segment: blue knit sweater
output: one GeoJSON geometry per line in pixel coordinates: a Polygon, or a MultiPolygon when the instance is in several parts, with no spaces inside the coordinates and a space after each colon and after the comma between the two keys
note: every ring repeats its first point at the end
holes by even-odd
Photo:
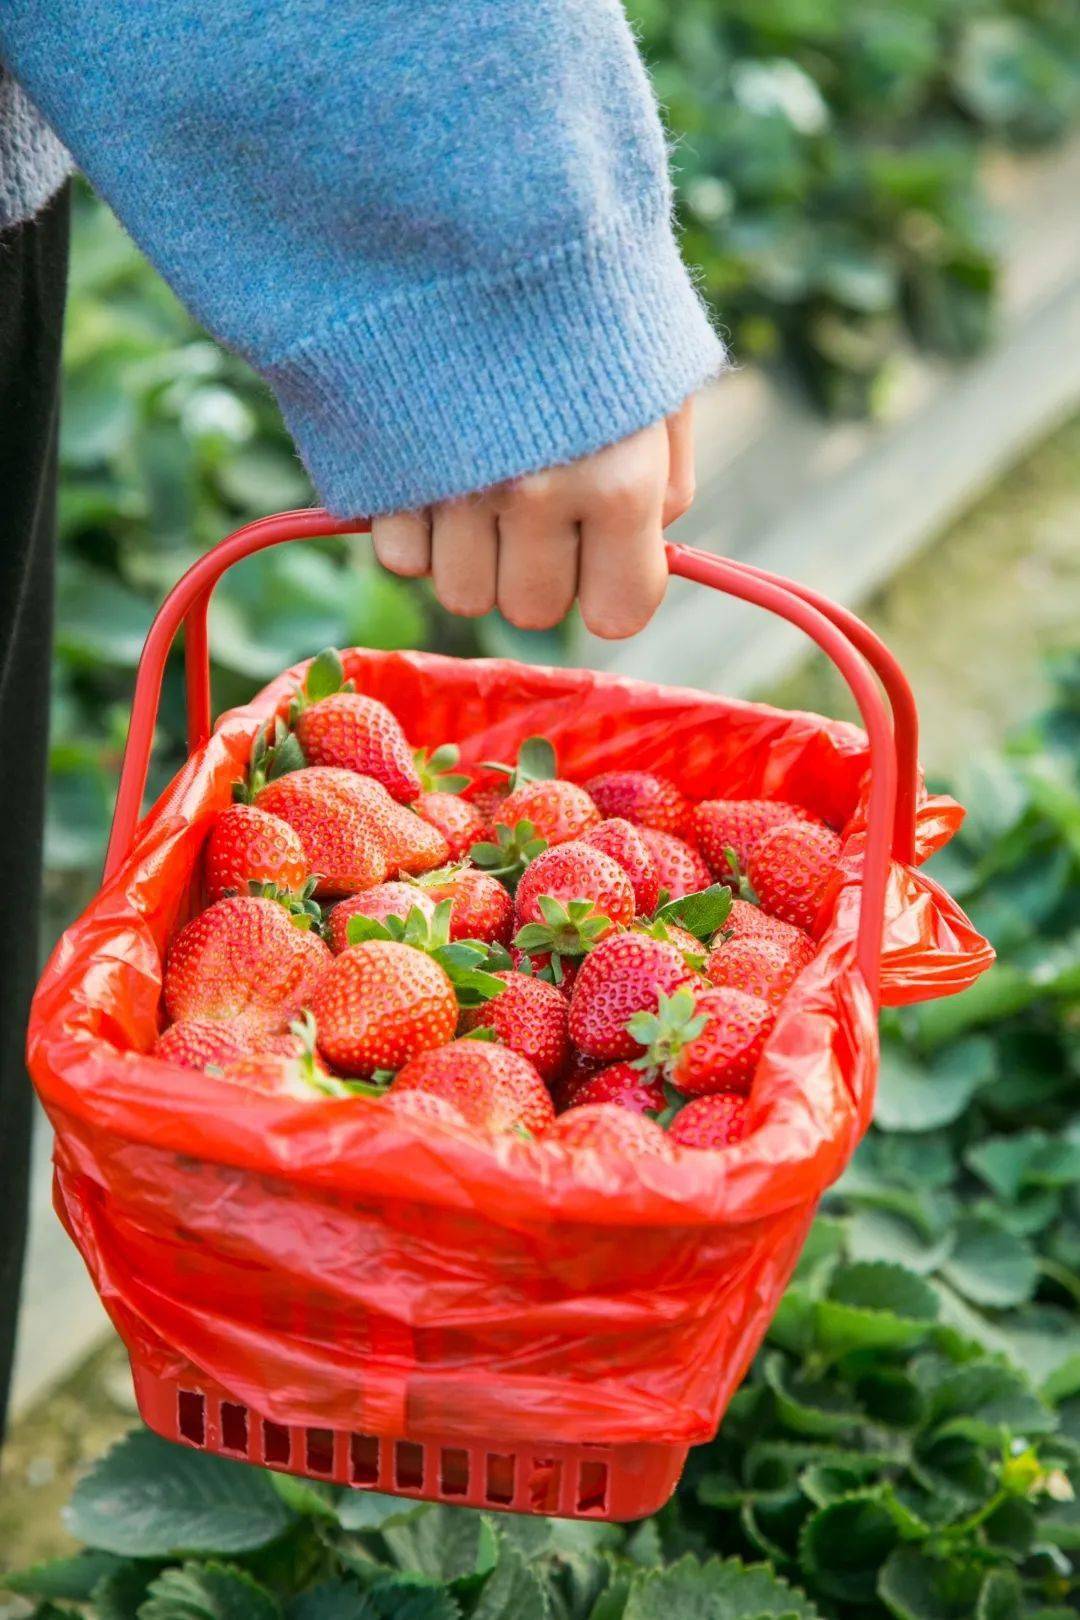
{"type": "Polygon", "coordinates": [[[580,456],[660,418],[720,367],[723,355],[674,244],[664,138],[647,80],[618,0],[1,0],[0,58],[22,91],[5,146],[0,123],[0,202],[38,207],[62,171],[56,139],[26,128],[27,97],[187,305],[215,336],[244,355],[270,384],[323,501],[340,514],[408,508],[580,456]],[[30,171],[12,175],[19,152],[30,171]]]}

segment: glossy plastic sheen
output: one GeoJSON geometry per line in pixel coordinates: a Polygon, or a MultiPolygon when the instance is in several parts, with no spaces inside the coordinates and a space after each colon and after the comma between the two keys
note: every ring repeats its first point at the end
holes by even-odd
{"type": "Polygon", "coordinates": [[[731,1149],[614,1162],[540,1141],[482,1138],[465,1128],[407,1121],[372,1100],[267,1098],[149,1057],[158,1028],[163,950],[176,925],[201,903],[201,849],[262,724],[285,707],[301,671],[289,671],[210,732],[204,608],[222,567],[262,545],[340,527],[311,512],[251,525],[203,561],[171,596],[148,639],[106,882],[87,912],[60,940],[35,999],[28,1047],[33,1076],[56,1131],[56,1204],[132,1357],[147,1422],[182,1442],[360,1486],[518,1510],[630,1518],[653,1510],[673,1487],[687,1445],[710,1436],[759,1343],[789,1276],[821,1193],[841,1172],[870,1118],[878,1059],[874,980],[891,1005],[961,990],[991,962],[989,946],[918,864],[951,836],[963,812],[909,783],[915,814],[910,848],[892,802],[896,756],[911,763],[897,673],[867,631],[857,651],[841,612],[739,565],[672,548],[672,570],[784,612],[836,656],[863,709],[870,738],[841,722],[581,671],[415,653],[347,652],[346,671],[358,687],[393,706],[414,745],[461,740],[465,768],[512,754],[528,734],[550,735],[568,776],[633,765],[670,775],[689,795],[790,798],[844,830],[840,882],[819,922],[819,954],[786,1000],[753,1080],[750,1135],[731,1149]],[[135,832],[165,655],[185,619],[195,753],[135,832]],[[881,672],[898,715],[895,738],[862,654],[881,672]]]}

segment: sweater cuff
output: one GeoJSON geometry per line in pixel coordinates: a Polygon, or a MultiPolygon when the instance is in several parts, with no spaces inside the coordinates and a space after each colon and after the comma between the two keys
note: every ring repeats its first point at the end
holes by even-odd
{"type": "Polygon", "coordinates": [[[659,420],[724,367],[725,354],[687,273],[666,218],[626,221],[496,274],[468,275],[398,295],[307,340],[263,370],[323,503],[337,515],[359,515],[414,508],[579,458],[659,420]]]}

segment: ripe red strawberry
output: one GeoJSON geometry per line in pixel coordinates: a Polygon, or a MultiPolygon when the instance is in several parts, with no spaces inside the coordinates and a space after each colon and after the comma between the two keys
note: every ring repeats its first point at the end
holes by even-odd
{"type": "Polygon", "coordinates": [[[268,1095],[288,1096],[311,1100],[327,1096],[346,1096],[350,1094],[347,1087],[329,1073],[317,1054],[315,1024],[310,1014],[294,1021],[288,1032],[264,1037],[255,1049],[223,1066],[221,1077],[268,1095]]]}
{"type": "Polygon", "coordinates": [[[268,783],[257,793],[257,807],[281,818],[297,832],[311,871],[319,876],[316,895],[341,895],[368,889],[387,878],[389,867],[387,845],[374,824],[370,798],[357,777],[347,771],[325,766],[296,770],[268,783]]]}
{"type": "Polygon", "coordinates": [[[473,789],[468,793],[468,800],[483,822],[484,832],[481,836],[489,836],[496,825],[500,823],[504,824],[503,807],[508,796],[508,786],[504,781],[498,784],[481,786],[473,789]]]}
{"type": "Polygon", "coordinates": [[[390,870],[403,872],[414,876],[433,871],[445,865],[450,857],[450,846],[439,828],[412,809],[391,802],[382,808],[390,870]]]}
{"type": "MultiPolygon", "coordinates": [[[[572,840],[549,848],[537,856],[526,869],[517,887],[515,903],[515,920],[518,926],[548,923],[541,902],[546,896],[565,908],[574,900],[586,900],[592,903],[592,915],[606,918],[611,926],[627,926],[634,918],[634,896],[630,880],[620,865],[609,856],[580,840],[572,840]]],[[[589,938],[599,938],[612,929],[608,927],[590,932],[589,938]]],[[[565,954],[582,954],[581,950],[572,949],[565,954]]]]}
{"type": "Polygon", "coordinates": [[[445,900],[452,901],[450,940],[472,939],[492,943],[508,944],[512,930],[513,918],[513,903],[507,891],[495,877],[471,868],[462,868],[442,876],[436,873],[422,885],[436,903],[445,900]]]}
{"type": "Polygon", "coordinates": [[[740,1141],[747,1133],[749,1125],[749,1112],[746,1097],[731,1091],[722,1091],[694,1100],[681,1109],[668,1129],[669,1140],[681,1146],[703,1149],[719,1149],[740,1141]]]}
{"type": "Polygon", "coordinates": [[[651,1154],[666,1159],[672,1156],[669,1140],[662,1129],[651,1119],[626,1107],[611,1103],[599,1103],[570,1109],[555,1120],[544,1133],[544,1142],[556,1142],[565,1148],[592,1151],[613,1159],[628,1160],[651,1154]]]}
{"type": "Polygon", "coordinates": [[[416,813],[440,833],[447,847],[447,854],[444,859],[458,860],[467,855],[473,844],[484,839],[488,823],[475,805],[456,794],[440,791],[431,791],[420,794],[413,807],[416,813]]]}
{"type": "Polygon", "coordinates": [[[659,885],[673,899],[708,888],[713,881],[711,872],[700,854],[682,838],[644,826],[640,832],[651,853],[657,873],[659,885]]]}
{"type": "Polygon", "coordinates": [[[630,1063],[622,1061],[581,1076],[576,1086],[566,1094],[565,1109],[598,1104],[613,1104],[639,1113],[663,1111],[666,1104],[662,1083],[647,1072],[635,1067],[630,1063]]]}
{"type": "Polygon", "coordinates": [[[760,937],[772,940],[803,959],[803,965],[810,961],[815,953],[814,940],[803,930],[766,913],[757,905],[737,897],[732,900],[729,913],[723,925],[723,933],[730,938],[760,937]]]}
{"type": "Polygon", "coordinates": [[[235,1019],[265,1030],[286,1025],[308,1002],[332,959],[328,946],[275,900],[251,897],[234,897],[221,900],[200,913],[175,936],[168,950],[163,983],[165,1007],[171,1021],[194,1019],[233,1023],[235,1019]]]}
{"type": "Polygon", "coordinates": [[[457,1022],[459,1008],[451,981],[442,966],[422,951],[395,941],[372,940],[345,950],[332,961],[311,998],[311,1010],[317,1026],[319,1051],[336,1071],[365,1078],[380,1069],[397,1069],[417,1054],[452,1039],[457,1022]]]}
{"type": "Polygon", "coordinates": [[[693,814],[693,825],[698,847],[716,877],[722,879],[735,876],[727,858],[728,849],[734,850],[741,868],[745,870],[752,850],[760,839],[775,828],[793,820],[811,819],[800,806],[790,803],[760,799],[713,799],[697,804],[693,814]]]}
{"type": "Polygon", "coordinates": [[[614,860],[626,874],[630,881],[634,897],[634,909],[638,915],[651,916],[657,906],[660,885],[655,863],[649,849],[637,828],[625,818],[615,817],[606,819],[582,835],[582,842],[599,850],[614,860]]]}
{"type": "Polygon", "coordinates": [[[432,1120],[464,1127],[466,1122],[460,1110],[444,1098],[429,1091],[418,1090],[388,1091],[379,1102],[379,1106],[389,1110],[398,1116],[414,1120],[421,1126],[432,1120]]]}
{"type": "Polygon", "coordinates": [[[456,1108],[468,1123],[498,1132],[521,1126],[533,1132],[543,1131],[555,1116],[550,1096],[534,1066],[519,1054],[493,1043],[465,1038],[422,1053],[406,1065],[391,1084],[391,1095],[415,1089],[438,1096],[456,1108]]]}
{"type": "Polygon", "coordinates": [[[398,720],[382,702],[351,691],[338,691],[303,706],[294,718],[294,732],[310,765],[341,767],[375,778],[399,801],[412,802],[422,788],[406,738],[398,720]]]}
{"type": "Polygon", "coordinates": [[[332,950],[337,954],[348,946],[347,931],[349,919],[355,915],[363,915],[383,922],[392,915],[404,921],[414,907],[420,909],[427,918],[433,917],[436,902],[429,893],[418,885],[402,881],[390,881],[338,902],[328,913],[326,921],[326,934],[332,950]]]}
{"type": "Polygon", "coordinates": [[[627,1030],[627,1022],[635,1013],[656,1011],[661,993],[671,994],[680,986],[692,982],[695,976],[673,944],[629,931],[608,937],[586,957],[578,973],[571,998],[569,1028],[572,1041],[585,1054],[611,1060],[635,1056],[642,1048],[627,1030]]]}
{"type": "Polygon", "coordinates": [[[747,1091],[762,1048],[776,1018],[772,1008],[761,999],[727,987],[710,988],[695,995],[683,989],[661,1002],[657,1015],[636,1016],[631,1022],[631,1032],[641,1043],[654,1065],[663,1069],[670,1081],[681,1091],[694,1096],[729,1090],[747,1091]]]}
{"type": "Polygon", "coordinates": [[[576,839],[600,821],[600,812],[585,789],[564,779],[556,778],[550,780],[527,782],[513,790],[504,801],[497,819],[511,829],[523,821],[531,822],[537,835],[553,845],[576,839]]]}
{"type": "Polygon", "coordinates": [[[761,998],[775,1008],[779,1006],[807,962],[800,950],[793,950],[765,936],[733,938],[719,945],[710,952],[705,965],[705,974],[713,985],[730,987],[761,998]]]}
{"type": "Polygon", "coordinates": [[[585,785],[605,817],[625,819],[637,825],[685,837],[690,825],[691,807],[689,801],[668,779],[650,772],[634,770],[612,770],[593,777],[585,785]]]}
{"type": "Polygon", "coordinates": [[[749,862],[749,878],[764,911],[808,931],[812,930],[838,871],[841,841],[837,834],[823,824],[807,822],[791,822],[774,830],[755,846],[749,862]]]}
{"type": "Polygon", "coordinates": [[[220,1068],[226,1063],[242,1056],[249,1050],[249,1043],[242,1026],[192,1019],[185,1019],[173,1024],[159,1036],[153,1049],[153,1056],[183,1068],[204,1071],[211,1067],[220,1068]]]}
{"type": "Polygon", "coordinates": [[[552,1082],[565,1067],[569,1052],[567,1000],[556,987],[536,977],[513,971],[497,973],[493,976],[506,986],[504,991],[480,1007],[470,1009],[463,1014],[462,1027],[466,1031],[489,1027],[504,1045],[527,1059],[546,1082],[552,1082]]]}
{"type": "Polygon", "coordinates": [[[251,882],[268,883],[287,891],[300,891],[310,874],[303,846],[296,832],[283,820],[252,805],[237,803],[224,810],[215,822],[206,846],[205,867],[208,898],[211,903],[231,892],[246,896],[251,882]]]}

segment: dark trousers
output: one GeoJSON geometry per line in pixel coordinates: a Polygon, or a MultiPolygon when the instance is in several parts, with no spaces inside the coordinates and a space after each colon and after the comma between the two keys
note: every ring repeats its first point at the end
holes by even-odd
{"type": "Polygon", "coordinates": [[[28,1004],[37,973],[52,617],[59,367],[69,234],[69,199],[65,189],[35,220],[0,233],[0,865],[4,901],[0,943],[0,1436],[4,1425],[25,1238],[32,1095],[23,1059],[28,1004]]]}

